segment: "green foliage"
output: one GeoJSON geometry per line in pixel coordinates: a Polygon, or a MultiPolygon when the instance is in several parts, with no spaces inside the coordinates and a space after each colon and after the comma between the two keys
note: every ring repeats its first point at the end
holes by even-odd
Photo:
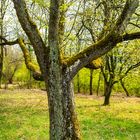
{"type": "Polygon", "coordinates": [[[129,74],[127,78],[125,80],[126,86],[128,90],[131,94],[132,95],[139,96],[140,98],[140,85],[139,87],[140,83],[140,79],[139,81],[140,77],[140,75],[133,72],[134,73],[129,74]]]}
{"type": "Polygon", "coordinates": [[[27,80],[29,76],[29,71],[26,67],[25,63],[22,63],[20,70],[19,68],[15,76],[15,80],[17,81],[24,82],[22,81],[27,81],[27,80]]]}
{"type": "MultiPolygon", "coordinates": [[[[89,92],[90,77],[90,69],[82,68],[84,69],[80,70],[79,75],[80,79],[79,80],[80,85],[81,93],[85,93],[88,94],[89,92]]],[[[97,87],[98,80],[99,74],[99,70],[97,70],[93,72],[93,90],[96,91],[97,87]]],[[[74,80],[74,84],[75,92],[77,92],[77,79],[78,81],[77,76],[75,76],[74,80]]]]}

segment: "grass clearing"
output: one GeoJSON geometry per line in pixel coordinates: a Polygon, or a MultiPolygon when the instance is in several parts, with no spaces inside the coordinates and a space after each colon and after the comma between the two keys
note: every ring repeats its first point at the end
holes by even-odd
{"type": "MultiPolygon", "coordinates": [[[[76,107],[80,124],[83,137],[83,140],[140,140],[140,98],[131,97],[129,98],[117,97],[115,96],[111,98],[111,106],[100,106],[103,102],[103,97],[99,97],[82,95],[76,95],[76,107]]],[[[38,90],[19,90],[9,91],[1,90],[0,93],[0,140],[49,140],[49,122],[48,114],[47,97],[46,92],[38,90]]]]}

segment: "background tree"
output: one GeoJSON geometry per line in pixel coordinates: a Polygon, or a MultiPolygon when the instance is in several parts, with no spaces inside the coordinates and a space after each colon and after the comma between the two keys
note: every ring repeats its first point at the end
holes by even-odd
{"type": "Polygon", "coordinates": [[[104,67],[100,68],[102,69],[102,73],[104,78],[104,86],[105,84],[104,92],[105,98],[104,105],[108,105],[109,103],[110,96],[113,88],[116,83],[120,82],[128,97],[130,95],[125,87],[123,80],[127,75],[130,71],[140,66],[140,62],[139,58],[136,57],[139,52],[139,42],[136,41],[132,46],[131,42],[130,45],[128,42],[121,45],[117,48],[116,48],[107,54],[106,54],[104,58],[105,62],[104,63],[104,67]]]}
{"type": "Polygon", "coordinates": [[[7,50],[7,55],[5,56],[4,63],[3,75],[5,83],[5,88],[8,88],[8,84],[13,84],[13,79],[15,74],[20,67],[22,62],[23,62],[23,59],[21,54],[18,49],[13,49],[12,47],[8,47],[7,50]]]}

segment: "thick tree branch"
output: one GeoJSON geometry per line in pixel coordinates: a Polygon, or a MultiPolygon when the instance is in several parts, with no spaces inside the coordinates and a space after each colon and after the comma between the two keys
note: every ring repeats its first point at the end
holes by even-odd
{"type": "MultiPolygon", "coordinates": [[[[44,81],[43,76],[41,73],[41,71],[40,71],[38,66],[33,64],[31,61],[30,53],[29,53],[28,49],[27,49],[23,39],[21,38],[19,38],[13,41],[9,41],[5,38],[1,36],[0,35],[0,39],[1,39],[5,42],[1,43],[0,44],[1,45],[12,45],[19,44],[20,47],[24,56],[25,62],[27,69],[31,70],[33,74],[33,78],[38,81],[44,81]]],[[[86,64],[85,68],[96,69],[100,68],[102,64],[101,60],[102,61],[100,57],[99,59],[95,60],[87,65],[86,64]]]]}
{"type": "Polygon", "coordinates": [[[20,38],[19,37],[18,42],[19,44],[24,56],[25,62],[26,65],[28,69],[34,72],[35,70],[36,72],[38,68],[39,69],[37,66],[31,63],[31,57],[29,52],[24,43],[24,40],[20,38]]]}
{"type": "Polygon", "coordinates": [[[136,39],[140,39],[140,32],[136,32],[132,33],[127,34],[129,33],[127,33],[119,37],[117,43],[119,43],[123,41],[133,40],[136,39]]]}
{"type": "Polygon", "coordinates": [[[96,43],[90,46],[78,54],[68,59],[63,61],[64,65],[69,66],[74,66],[72,72],[72,77],[76,74],[78,70],[82,68],[86,65],[93,60],[94,60],[103,55],[109,51],[118,43],[123,41],[127,39],[128,41],[128,39],[132,40],[133,38],[137,36],[139,38],[140,38],[139,33],[136,35],[136,34],[122,35],[130,19],[130,18],[135,11],[138,6],[139,2],[138,0],[132,1],[134,0],[127,0],[123,10],[121,14],[116,22],[116,23],[113,29],[109,33],[96,43]]]}
{"type": "Polygon", "coordinates": [[[18,41],[19,44],[24,56],[25,62],[27,68],[32,71],[33,75],[33,78],[36,80],[41,81],[45,80],[43,78],[43,76],[40,71],[38,66],[32,63],[31,61],[31,57],[29,52],[24,43],[24,40],[21,38],[19,38],[18,41]]]}
{"type": "Polygon", "coordinates": [[[33,78],[36,80],[41,81],[45,80],[43,78],[43,74],[42,76],[40,69],[39,71],[39,67],[31,62],[31,59],[30,54],[27,48],[26,47],[26,46],[23,39],[21,38],[19,38],[13,41],[9,41],[5,38],[1,36],[0,35],[0,39],[1,39],[5,42],[1,43],[0,44],[1,45],[12,45],[19,44],[20,47],[22,51],[24,56],[25,62],[27,69],[31,70],[33,74],[33,78]]]}
{"type": "Polygon", "coordinates": [[[45,71],[41,71],[45,74],[46,72],[47,62],[48,58],[47,60],[47,52],[48,52],[46,47],[40,35],[39,30],[38,30],[36,25],[31,19],[28,13],[25,1],[23,0],[13,0],[14,6],[15,9],[20,23],[23,29],[27,35],[30,41],[33,46],[34,49],[37,56],[37,58],[39,65],[42,68],[40,69],[45,71]]]}
{"type": "Polygon", "coordinates": [[[136,39],[140,39],[140,32],[136,32],[134,33],[129,33],[131,34],[125,33],[127,34],[115,36],[112,32],[112,34],[110,34],[101,40],[87,48],[78,54],[77,54],[71,58],[63,61],[64,65],[70,66],[70,65],[74,64],[75,61],[79,59],[79,60],[82,59],[80,60],[85,59],[89,59],[89,56],[91,55],[95,56],[94,57],[90,59],[96,59],[107,52],[111,49],[118,43],[120,43],[124,41],[132,40],[136,39]],[[96,55],[93,55],[94,54],[96,55]]]}

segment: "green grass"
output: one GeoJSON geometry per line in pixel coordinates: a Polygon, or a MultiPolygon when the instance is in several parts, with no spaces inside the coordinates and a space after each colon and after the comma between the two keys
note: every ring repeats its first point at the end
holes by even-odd
{"type": "MultiPolygon", "coordinates": [[[[86,96],[80,95],[76,95],[76,103],[78,116],[82,132],[83,140],[140,140],[140,98],[134,98],[111,97],[111,105],[105,107],[100,105],[104,102],[102,97],[86,96]]],[[[6,91],[2,90],[4,91],[0,91],[0,140],[49,140],[49,126],[48,115],[47,96],[45,92],[37,90],[24,90],[6,91]]]]}
{"type": "Polygon", "coordinates": [[[83,133],[84,140],[132,140],[136,140],[140,138],[140,99],[136,98],[128,98],[114,97],[111,101],[111,105],[109,106],[101,106],[102,102],[103,102],[103,98],[84,98],[78,97],[77,100],[77,106],[79,115],[79,119],[81,124],[82,133],[83,133]]]}

